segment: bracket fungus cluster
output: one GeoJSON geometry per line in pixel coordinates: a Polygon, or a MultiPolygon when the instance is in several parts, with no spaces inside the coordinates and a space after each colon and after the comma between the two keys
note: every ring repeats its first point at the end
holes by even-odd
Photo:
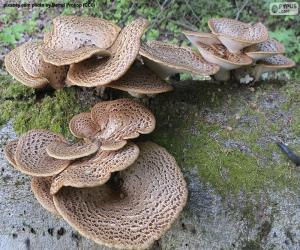
{"type": "Polygon", "coordinates": [[[242,83],[246,83],[257,81],[260,77],[262,73],[275,70],[293,67],[295,64],[292,60],[282,55],[284,52],[284,46],[276,40],[269,37],[267,28],[262,23],[250,24],[244,23],[236,20],[225,18],[213,18],[208,21],[208,23],[211,33],[196,32],[190,31],[184,31],[183,33],[198,50],[205,60],[211,63],[218,65],[221,69],[214,76],[216,80],[227,81],[231,77],[230,72],[233,71],[233,75],[242,83]],[[250,74],[245,82],[245,78],[241,80],[242,76],[241,72],[246,72],[250,74]]]}
{"type": "Polygon", "coordinates": [[[155,119],[153,114],[139,102],[129,99],[118,99],[120,100],[101,102],[95,105],[90,112],[75,115],[69,123],[70,129],[75,136],[84,140],[73,144],[69,142],[61,135],[46,130],[38,129],[30,130],[19,138],[11,141],[5,147],[4,152],[7,159],[16,169],[32,177],[31,186],[34,195],[42,206],[55,215],[63,218],[76,230],[84,236],[99,244],[122,249],[147,249],[167,231],[179,215],[187,201],[187,187],[183,176],[174,158],[163,148],[152,142],[135,143],[129,140],[144,134],[152,132],[155,126],[155,119]]]}

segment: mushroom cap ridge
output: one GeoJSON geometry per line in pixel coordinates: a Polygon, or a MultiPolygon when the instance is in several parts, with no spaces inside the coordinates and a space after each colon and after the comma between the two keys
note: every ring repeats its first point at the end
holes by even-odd
{"type": "Polygon", "coordinates": [[[20,140],[16,139],[12,139],[14,140],[11,140],[5,145],[4,150],[4,154],[9,163],[15,167],[17,170],[18,168],[15,159],[16,147],[17,149],[18,141],[20,140]]]}
{"type": "Polygon", "coordinates": [[[179,215],[186,203],[187,199],[187,190],[186,183],[180,170],[174,158],[163,148],[153,143],[148,142],[138,144],[141,151],[140,155],[133,165],[120,173],[122,180],[121,184],[118,190],[111,188],[108,184],[92,188],[79,188],[63,187],[54,197],[54,202],[57,209],[62,216],[69,224],[83,235],[99,244],[122,249],[144,249],[149,247],[157,240],[168,230],[179,215]]]}

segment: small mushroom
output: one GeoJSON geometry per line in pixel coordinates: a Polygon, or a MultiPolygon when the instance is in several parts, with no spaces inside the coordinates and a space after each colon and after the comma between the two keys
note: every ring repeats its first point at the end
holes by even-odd
{"type": "Polygon", "coordinates": [[[140,46],[140,39],[148,25],[148,21],[144,19],[139,18],[122,29],[116,40],[109,50],[111,53],[111,58],[98,59],[94,57],[80,63],[71,65],[70,69],[67,76],[69,86],[70,85],[75,85],[89,87],[95,87],[107,84],[118,79],[123,76],[133,63],[137,56],[140,46]]]}
{"type": "Polygon", "coordinates": [[[207,45],[220,44],[221,44],[221,42],[217,37],[217,36],[211,33],[196,32],[192,31],[184,30],[182,32],[194,46],[197,46],[197,43],[202,43],[207,45]]]}
{"type": "Polygon", "coordinates": [[[85,138],[89,139],[94,137],[95,135],[99,130],[98,128],[97,130],[97,125],[92,121],[90,112],[84,112],[86,113],[81,113],[77,115],[76,115],[70,120],[69,125],[69,129],[74,136],[78,138],[85,138]]]}
{"type": "Polygon", "coordinates": [[[257,23],[253,25],[246,23],[241,22],[233,19],[223,18],[213,18],[208,21],[208,25],[212,33],[217,36],[217,37],[227,48],[231,53],[239,53],[245,47],[249,46],[253,44],[264,42],[268,39],[268,31],[266,27],[261,23],[257,23]]]}
{"type": "Polygon", "coordinates": [[[63,136],[46,130],[38,129],[28,131],[25,135],[20,136],[15,155],[15,160],[18,167],[17,169],[26,174],[33,176],[43,177],[50,176],[57,174],[67,167],[71,161],[67,160],[61,160],[53,158],[48,155],[46,151],[46,147],[51,143],[55,141],[61,141],[66,142],[63,136]]]}
{"type": "Polygon", "coordinates": [[[90,142],[88,143],[81,143],[71,144],[61,141],[54,141],[46,147],[46,151],[48,155],[56,159],[67,160],[73,160],[94,154],[99,148],[99,145],[95,143],[90,142]]]}
{"type": "Polygon", "coordinates": [[[203,57],[206,60],[211,63],[213,63],[219,65],[220,69],[214,76],[214,78],[221,81],[225,81],[229,80],[230,76],[229,70],[235,69],[246,65],[250,65],[252,63],[252,59],[249,57],[243,54],[234,54],[229,52],[226,48],[226,47],[220,44],[216,45],[206,45],[201,43],[197,43],[197,47],[200,53],[203,57]]]}
{"type": "Polygon", "coordinates": [[[39,55],[38,48],[42,45],[38,42],[28,42],[20,46],[20,58],[22,66],[26,72],[30,75],[34,77],[41,78],[46,78],[51,86],[55,89],[61,89],[64,85],[65,79],[67,75],[68,66],[61,66],[59,67],[45,62],[40,54],[39,55]]]}
{"type": "Polygon", "coordinates": [[[260,43],[252,45],[244,49],[244,53],[250,57],[254,60],[260,60],[277,54],[281,54],[284,53],[285,50],[284,45],[274,39],[268,39],[267,41],[260,43]]]}
{"type": "Polygon", "coordinates": [[[142,65],[134,64],[128,71],[126,74],[119,79],[106,86],[108,87],[121,90],[126,91],[131,95],[138,98],[142,98],[145,96],[153,96],[160,93],[167,92],[173,90],[173,87],[168,83],[160,79],[156,74],[146,67],[142,65]]]}
{"type": "Polygon", "coordinates": [[[47,210],[53,214],[60,217],[60,215],[56,209],[53,201],[53,197],[50,193],[50,189],[53,177],[32,177],[31,182],[31,189],[35,197],[42,206],[47,210]]]}
{"type": "Polygon", "coordinates": [[[141,45],[140,54],[145,64],[163,79],[180,72],[186,72],[198,75],[212,75],[216,73],[219,69],[217,65],[206,62],[200,55],[195,52],[190,48],[171,44],[167,44],[159,41],[149,41],[141,45]]]}
{"type": "Polygon", "coordinates": [[[86,159],[72,163],[71,165],[53,179],[53,182],[51,186],[51,194],[55,194],[64,186],[69,186],[81,188],[86,187],[90,187],[102,185],[108,181],[112,173],[114,172],[123,170],[132,165],[137,158],[139,154],[139,149],[134,143],[129,143],[121,149],[114,151],[105,151],[99,150],[97,154],[90,159],[86,159]]]}
{"type": "Polygon", "coordinates": [[[94,55],[105,56],[110,56],[110,53],[107,49],[112,45],[121,29],[112,22],[98,18],[81,16],[59,16],[53,20],[53,31],[50,31],[44,38],[44,45],[39,49],[45,61],[58,66],[65,65],[69,65],[73,63],[77,63],[94,55]]]}
{"type": "Polygon", "coordinates": [[[42,77],[34,77],[27,73],[23,67],[21,63],[20,54],[20,47],[17,47],[11,51],[5,56],[5,60],[4,61],[6,69],[16,80],[29,87],[36,88],[36,89],[41,88],[43,88],[47,86],[49,82],[46,78],[42,77]]]}
{"type": "Polygon", "coordinates": [[[15,156],[16,150],[18,143],[19,140],[18,139],[14,139],[9,141],[4,148],[4,154],[9,163],[15,167],[17,169],[18,167],[15,160],[15,156]]]}
{"type": "Polygon", "coordinates": [[[146,134],[150,133],[154,130],[155,126],[155,118],[151,111],[138,102],[130,99],[117,99],[119,100],[109,101],[104,104],[101,102],[93,107],[91,113],[92,120],[102,128],[95,136],[95,139],[101,143],[101,150],[116,150],[122,148],[126,144],[128,139],[132,139],[137,137],[141,134],[146,134]],[[102,124],[103,120],[105,125],[102,124]]]}
{"type": "Polygon", "coordinates": [[[84,236],[100,244],[121,249],[144,249],[148,248],[168,230],[179,215],[186,203],[188,190],[184,178],[174,158],[163,148],[151,142],[138,144],[141,152],[138,158],[132,166],[119,173],[121,178],[120,185],[116,186],[106,184],[91,188],[83,188],[63,187],[59,192],[54,195],[54,203],[61,216],[76,230],[84,236]]]}
{"type": "Polygon", "coordinates": [[[281,69],[290,68],[295,66],[295,62],[292,60],[282,55],[276,55],[269,57],[265,58],[262,60],[258,61],[256,65],[254,70],[255,74],[255,81],[257,81],[263,73],[277,70],[281,69]]]}

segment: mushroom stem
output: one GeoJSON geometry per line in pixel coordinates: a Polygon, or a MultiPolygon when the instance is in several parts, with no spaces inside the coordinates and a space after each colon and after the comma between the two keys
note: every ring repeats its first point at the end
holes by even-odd
{"type": "Polygon", "coordinates": [[[143,60],[144,64],[153,71],[162,79],[166,79],[170,76],[175,74],[179,72],[177,71],[165,66],[150,60],[148,58],[144,57],[143,60]]]}
{"type": "Polygon", "coordinates": [[[106,87],[104,86],[97,86],[96,89],[96,95],[102,98],[103,98],[105,93],[106,87]]]}
{"type": "Polygon", "coordinates": [[[213,75],[213,78],[218,81],[228,81],[230,78],[230,71],[223,68],[220,68],[220,69],[217,73],[213,75]]]}

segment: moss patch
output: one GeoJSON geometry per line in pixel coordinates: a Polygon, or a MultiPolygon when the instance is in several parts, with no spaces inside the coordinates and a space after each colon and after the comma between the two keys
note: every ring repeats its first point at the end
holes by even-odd
{"type": "Polygon", "coordinates": [[[294,88],[293,82],[286,86],[276,83],[266,83],[254,89],[237,86],[233,84],[219,85],[212,83],[199,82],[191,83],[186,82],[177,86],[176,92],[158,97],[151,105],[157,115],[157,129],[149,138],[166,147],[174,155],[178,162],[185,170],[196,169],[201,179],[210,184],[220,193],[224,196],[242,192],[247,195],[256,196],[263,190],[273,190],[285,188],[297,188],[299,181],[294,166],[283,156],[275,144],[276,140],[289,138],[293,133],[293,125],[287,126],[286,120],[294,106],[299,106],[300,102],[293,102],[288,111],[283,111],[285,104],[289,97],[286,93],[286,87],[294,88]]]}

